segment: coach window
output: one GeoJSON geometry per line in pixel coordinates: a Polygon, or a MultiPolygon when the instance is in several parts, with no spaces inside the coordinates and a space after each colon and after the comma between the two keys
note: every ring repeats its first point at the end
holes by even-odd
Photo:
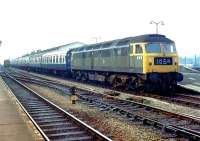
{"type": "Polygon", "coordinates": [[[62,63],[64,63],[64,56],[62,56],[62,63]]]}
{"type": "Polygon", "coordinates": [[[50,55],[49,58],[49,63],[53,63],[50,61],[52,61],[52,57],[50,55]]]}
{"type": "Polygon", "coordinates": [[[53,56],[53,65],[55,62],[55,56],[53,56]]]}
{"type": "Polygon", "coordinates": [[[139,44],[136,44],[135,47],[135,52],[136,54],[140,54],[143,53],[142,48],[143,47],[139,44]]]}
{"type": "Polygon", "coordinates": [[[49,62],[50,64],[51,58],[51,56],[49,56],[48,64],[49,62]]]}
{"type": "Polygon", "coordinates": [[[62,56],[60,56],[59,61],[59,63],[62,63],[62,56]]]}
{"type": "Polygon", "coordinates": [[[60,58],[60,62],[62,65],[63,61],[63,56],[61,54],[60,58]]]}
{"type": "Polygon", "coordinates": [[[56,63],[58,63],[58,56],[56,56],[56,63]]]}

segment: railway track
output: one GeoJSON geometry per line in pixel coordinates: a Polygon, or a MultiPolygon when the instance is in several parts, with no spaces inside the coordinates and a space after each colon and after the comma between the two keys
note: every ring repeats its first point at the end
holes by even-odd
{"type": "MultiPolygon", "coordinates": [[[[123,100],[116,98],[92,92],[92,93],[87,90],[78,89],[80,90],[76,93],[82,103],[86,104],[89,106],[99,108],[100,111],[112,112],[122,117],[130,122],[139,123],[152,126],[157,128],[161,130],[161,132],[168,134],[167,138],[186,138],[190,140],[200,140],[200,118],[192,116],[182,114],[178,114],[166,111],[165,110],[149,106],[137,102],[125,100],[123,100]]],[[[51,81],[31,79],[27,80],[23,78],[20,79],[29,83],[34,83],[40,85],[47,86],[61,91],[65,93],[65,94],[69,94],[69,87],[66,87],[66,85],[59,83],[51,81]]]]}
{"type": "Polygon", "coordinates": [[[171,96],[163,96],[152,94],[140,94],[140,96],[149,97],[157,99],[171,103],[175,103],[175,104],[184,106],[189,107],[196,109],[200,109],[200,93],[199,96],[191,95],[190,96],[188,92],[187,94],[181,93],[177,93],[171,96]]]}
{"type": "MultiPolygon", "coordinates": [[[[196,92],[180,87],[178,87],[178,89],[176,93],[168,97],[169,96],[162,96],[157,94],[147,93],[139,93],[138,96],[150,97],[153,98],[168,102],[174,103],[176,104],[185,106],[190,107],[197,109],[199,109],[200,107],[200,94],[199,94],[196,92]]],[[[75,86],[80,88],[85,89],[98,93],[104,94],[105,92],[109,94],[118,93],[124,94],[124,92],[120,91],[114,91],[111,89],[104,88],[92,86],[93,87],[92,89],[88,87],[92,87],[90,86],[80,86],[82,83],[70,81],[66,80],[69,81],[67,82],[75,86]]],[[[29,78],[42,80],[47,83],[55,83],[53,82],[60,84],[64,84],[57,81],[53,81],[47,78],[41,77],[43,76],[38,76],[33,74],[29,74],[29,76],[26,75],[21,73],[15,72],[15,75],[20,75],[24,77],[25,78],[29,78]]],[[[133,92],[131,91],[127,91],[126,94],[130,94],[133,95],[133,92]]]]}
{"type": "Polygon", "coordinates": [[[62,141],[60,140],[75,141],[89,141],[93,140],[102,141],[110,141],[112,140],[102,134],[71,114],[63,110],[54,104],[43,97],[39,95],[35,92],[20,82],[16,80],[8,75],[4,75],[3,79],[11,90],[13,95],[17,98],[17,101],[28,116],[34,124],[46,141],[47,140],[57,140],[62,141]]]}

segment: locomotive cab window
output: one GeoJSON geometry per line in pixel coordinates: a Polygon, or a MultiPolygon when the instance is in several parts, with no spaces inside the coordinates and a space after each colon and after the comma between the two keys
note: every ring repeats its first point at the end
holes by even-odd
{"type": "Polygon", "coordinates": [[[174,44],[161,44],[161,45],[163,48],[163,53],[169,54],[170,53],[176,53],[176,48],[174,44]]]}
{"type": "Polygon", "coordinates": [[[150,43],[145,45],[145,49],[147,53],[161,53],[161,48],[159,43],[150,43]]]}
{"type": "Polygon", "coordinates": [[[135,47],[135,54],[139,54],[143,53],[142,46],[140,44],[136,44],[135,47]]]}
{"type": "Polygon", "coordinates": [[[170,43],[150,43],[145,45],[145,49],[147,53],[166,53],[164,54],[176,53],[176,49],[174,44],[170,43]]]}

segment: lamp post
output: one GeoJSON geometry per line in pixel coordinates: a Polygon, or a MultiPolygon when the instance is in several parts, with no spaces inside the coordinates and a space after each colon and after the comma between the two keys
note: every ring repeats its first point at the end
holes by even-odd
{"type": "Polygon", "coordinates": [[[158,34],[158,28],[159,24],[162,25],[164,25],[164,22],[162,21],[159,22],[151,21],[150,24],[155,24],[156,26],[156,34],[158,34]]]}

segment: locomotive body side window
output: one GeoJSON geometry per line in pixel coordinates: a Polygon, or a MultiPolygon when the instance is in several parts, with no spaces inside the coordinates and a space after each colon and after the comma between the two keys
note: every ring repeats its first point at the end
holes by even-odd
{"type": "Polygon", "coordinates": [[[120,48],[115,48],[114,51],[114,56],[121,56],[122,54],[122,49],[120,48]]]}
{"type": "Polygon", "coordinates": [[[124,47],[126,48],[121,48],[121,56],[127,56],[128,52],[128,49],[130,48],[124,47]]]}
{"type": "Polygon", "coordinates": [[[111,55],[111,50],[110,49],[108,50],[101,50],[101,56],[104,57],[110,57],[111,55]]]}

